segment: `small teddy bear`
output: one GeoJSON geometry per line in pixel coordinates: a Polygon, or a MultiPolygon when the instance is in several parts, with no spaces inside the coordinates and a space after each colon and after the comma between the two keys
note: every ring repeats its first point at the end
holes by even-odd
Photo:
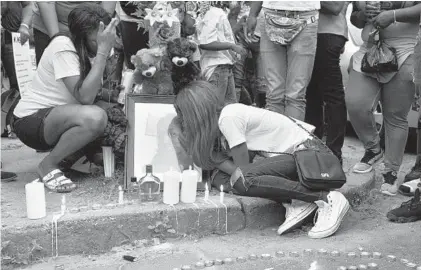
{"type": "Polygon", "coordinates": [[[174,95],[174,89],[171,74],[171,64],[166,52],[166,48],[155,47],[157,48],[146,49],[142,49],[137,52],[137,54],[132,56],[131,61],[135,67],[135,71],[133,77],[134,82],[136,85],[133,92],[139,94],[164,95],[174,95]]]}
{"type": "Polygon", "coordinates": [[[168,56],[172,63],[172,78],[174,85],[174,89],[175,95],[186,85],[192,81],[200,79],[200,70],[198,66],[193,62],[192,56],[197,49],[198,49],[197,45],[185,38],[175,38],[177,39],[170,40],[167,45],[167,50],[168,56]]]}

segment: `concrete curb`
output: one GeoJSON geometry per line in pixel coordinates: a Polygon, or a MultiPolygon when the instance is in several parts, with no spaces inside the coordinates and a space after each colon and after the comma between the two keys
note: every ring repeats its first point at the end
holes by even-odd
{"type": "MultiPolygon", "coordinates": [[[[92,210],[75,214],[68,213],[58,222],[59,255],[96,254],[110,251],[113,247],[125,244],[134,244],[136,240],[162,236],[166,238],[175,237],[192,234],[208,235],[213,233],[222,234],[235,232],[244,229],[258,229],[279,225],[283,221],[285,209],[280,204],[264,199],[233,196],[227,195],[224,200],[226,207],[219,202],[219,196],[210,196],[212,202],[206,202],[200,197],[195,204],[178,204],[173,207],[164,204],[148,205],[140,205],[136,204],[124,206],[124,211],[119,207],[111,209],[92,210]]],[[[52,214],[44,219],[37,221],[26,227],[9,227],[2,229],[2,242],[10,241],[9,245],[1,251],[10,256],[14,256],[27,252],[32,248],[34,240],[43,250],[31,256],[36,257],[51,256],[52,252],[51,222],[52,214]]],[[[375,181],[374,173],[363,175],[349,174],[350,181],[341,190],[352,204],[360,203],[374,185],[375,181]]]]}

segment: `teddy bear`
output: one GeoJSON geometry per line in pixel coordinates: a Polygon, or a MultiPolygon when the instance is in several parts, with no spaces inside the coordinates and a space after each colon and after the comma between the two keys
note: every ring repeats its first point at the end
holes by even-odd
{"type": "Polygon", "coordinates": [[[166,53],[166,48],[160,47],[155,47],[157,48],[143,49],[139,50],[136,55],[131,56],[131,62],[135,65],[135,70],[133,76],[133,80],[136,85],[133,92],[137,94],[166,95],[174,95],[174,89],[171,74],[171,63],[166,53]]]}
{"type": "Polygon", "coordinates": [[[174,93],[176,94],[186,85],[192,81],[200,79],[200,70],[198,66],[193,62],[192,56],[198,49],[197,45],[185,38],[175,38],[177,39],[170,40],[167,45],[167,53],[170,60],[172,64],[172,78],[174,86],[174,93]]]}

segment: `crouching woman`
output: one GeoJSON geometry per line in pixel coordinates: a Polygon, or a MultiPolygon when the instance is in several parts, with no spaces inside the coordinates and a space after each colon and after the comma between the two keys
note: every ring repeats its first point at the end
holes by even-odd
{"type": "Polygon", "coordinates": [[[214,86],[206,82],[197,81],[191,83],[177,94],[174,105],[177,115],[177,120],[173,121],[170,132],[174,134],[175,126],[179,124],[178,138],[186,153],[182,156],[191,156],[193,162],[204,169],[210,170],[215,169],[212,179],[212,185],[218,189],[222,185],[225,192],[231,191],[235,194],[245,196],[267,198],[284,204],[286,208],[286,221],[278,228],[278,233],[282,234],[299,225],[307,217],[317,210],[318,216],[315,225],[309,232],[310,238],[322,238],[330,236],[337,231],[345,215],[349,209],[349,204],[346,198],[338,191],[322,190],[316,191],[308,189],[300,184],[294,157],[291,153],[299,146],[312,147],[325,147],[322,142],[313,139],[309,132],[313,131],[314,127],[305,123],[297,121],[278,113],[241,104],[230,104],[223,107],[219,105],[214,86]],[[251,164],[252,158],[256,152],[266,157],[251,164]],[[287,153],[285,154],[267,154],[269,153],[287,153]]]}
{"type": "Polygon", "coordinates": [[[37,173],[44,184],[49,190],[62,193],[70,192],[76,188],[75,184],[63,174],[59,167],[59,162],[76,152],[103,135],[107,122],[107,116],[104,110],[93,104],[102,86],[102,79],[106,62],[116,37],[116,26],[118,22],[110,17],[104,9],[94,4],[82,4],[75,8],[69,15],[68,19],[70,35],[58,34],[52,38],[41,59],[30,87],[21,93],[21,98],[14,111],[13,127],[19,139],[29,147],[39,150],[52,150],[37,167],[37,173]],[[94,59],[91,64],[90,59],[94,59]]]}

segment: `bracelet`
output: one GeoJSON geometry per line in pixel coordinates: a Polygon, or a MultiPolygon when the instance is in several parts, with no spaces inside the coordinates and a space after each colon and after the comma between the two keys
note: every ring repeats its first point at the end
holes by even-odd
{"type": "Polygon", "coordinates": [[[97,55],[101,55],[105,57],[107,60],[108,56],[108,55],[102,52],[97,52],[97,55]]]}
{"type": "Polygon", "coordinates": [[[396,17],[396,13],[394,9],[393,11],[394,17],[394,23],[397,23],[396,17]]]}
{"type": "Polygon", "coordinates": [[[27,24],[23,23],[21,23],[20,26],[23,26],[29,30],[29,26],[27,24]]]}

